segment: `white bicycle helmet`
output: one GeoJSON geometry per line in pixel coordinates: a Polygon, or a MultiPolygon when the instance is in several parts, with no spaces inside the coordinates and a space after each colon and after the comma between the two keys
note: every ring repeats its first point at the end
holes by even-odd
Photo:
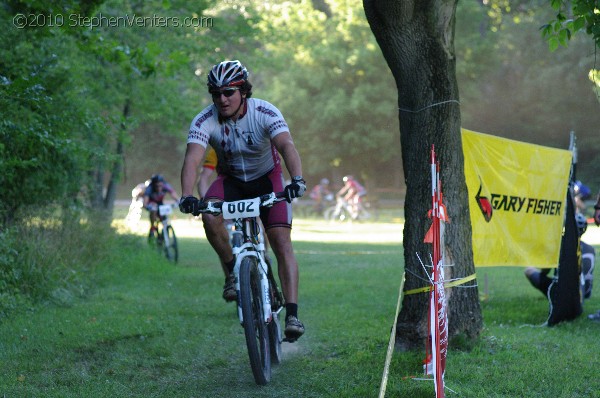
{"type": "Polygon", "coordinates": [[[208,80],[207,85],[211,88],[218,88],[230,86],[240,86],[247,80],[248,76],[247,69],[237,59],[232,61],[224,61],[214,65],[208,74],[208,80]]]}

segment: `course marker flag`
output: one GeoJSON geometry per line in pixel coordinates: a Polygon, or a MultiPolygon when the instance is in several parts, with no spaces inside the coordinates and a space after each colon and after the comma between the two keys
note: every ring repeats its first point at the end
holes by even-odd
{"type": "Polygon", "coordinates": [[[434,147],[432,145],[431,154],[431,182],[432,208],[429,214],[432,224],[423,241],[432,244],[432,273],[430,277],[430,300],[428,321],[430,331],[424,364],[425,375],[433,375],[436,398],[445,398],[445,386],[444,379],[448,341],[448,329],[447,306],[444,287],[444,273],[443,269],[444,255],[444,226],[447,221],[447,213],[443,200],[439,168],[439,164],[436,160],[434,147]]]}
{"type": "Polygon", "coordinates": [[[470,214],[472,227],[474,262],[476,266],[531,266],[543,268],[557,267],[559,258],[566,197],[572,157],[571,151],[530,144],[462,129],[465,174],[469,197],[470,214]]]}

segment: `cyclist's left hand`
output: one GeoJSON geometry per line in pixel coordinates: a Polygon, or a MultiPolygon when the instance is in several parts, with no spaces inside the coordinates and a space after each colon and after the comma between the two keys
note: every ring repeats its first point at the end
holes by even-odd
{"type": "Polygon", "coordinates": [[[291,203],[294,198],[302,197],[306,190],[306,184],[304,180],[301,176],[297,176],[293,178],[291,183],[285,187],[284,191],[286,195],[286,199],[288,203],[291,203]]]}
{"type": "Polygon", "coordinates": [[[199,214],[198,211],[200,207],[200,201],[195,197],[190,195],[181,198],[179,204],[179,208],[182,213],[197,215],[199,214]]]}

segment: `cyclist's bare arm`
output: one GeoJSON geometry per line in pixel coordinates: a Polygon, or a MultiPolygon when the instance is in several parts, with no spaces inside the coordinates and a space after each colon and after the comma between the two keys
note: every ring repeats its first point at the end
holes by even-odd
{"type": "Polygon", "coordinates": [[[197,170],[204,156],[206,148],[199,144],[192,143],[188,143],[181,172],[181,176],[182,196],[188,196],[193,195],[193,192],[197,176],[197,170]]]}
{"type": "Polygon", "coordinates": [[[302,165],[300,157],[289,132],[284,132],[275,136],[272,141],[275,147],[281,155],[284,161],[290,177],[298,176],[302,176],[302,165]]]}
{"type": "Polygon", "coordinates": [[[174,201],[178,203],[180,199],[180,198],[175,190],[171,191],[173,192],[169,192],[170,196],[172,197],[174,201]]]}
{"type": "Polygon", "coordinates": [[[339,197],[343,197],[348,191],[350,187],[346,185],[340,189],[337,193],[336,196],[339,197]]]}

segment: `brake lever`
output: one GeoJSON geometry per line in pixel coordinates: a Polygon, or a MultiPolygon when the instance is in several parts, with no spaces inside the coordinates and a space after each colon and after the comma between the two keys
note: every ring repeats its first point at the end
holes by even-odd
{"type": "Polygon", "coordinates": [[[268,196],[267,198],[262,200],[261,205],[261,206],[266,207],[271,207],[278,201],[275,193],[273,192],[264,196],[268,196]]]}

